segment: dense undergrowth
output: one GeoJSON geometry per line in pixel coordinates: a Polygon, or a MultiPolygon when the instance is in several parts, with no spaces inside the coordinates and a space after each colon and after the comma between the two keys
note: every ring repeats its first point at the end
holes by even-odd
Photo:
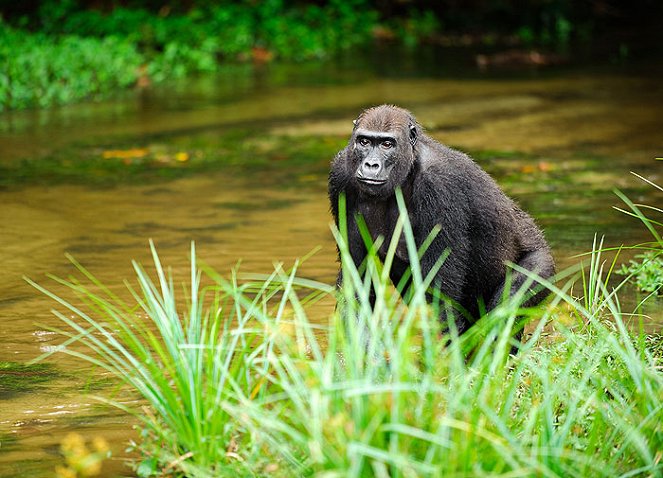
{"type": "Polygon", "coordinates": [[[476,11],[455,5],[432,5],[426,2],[377,6],[366,0],[305,2],[235,0],[220,3],[199,1],[157,6],[154,2],[122,2],[124,6],[74,0],[58,1],[51,0],[33,4],[0,6],[0,111],[65,104],[85,98],[102,97],[132,85],[145,85],[192,74],[218,71],[222,63],[242,61],[266,62],[271,60],[298,61],[327,58],[354,47],[358,59],[369,51],[375,40],[414,47],[430,41],[440,43],[444,32],[466,44],[469,38],[481,38],[480,42],[489,46],[506,37],[525,47],[567,45],[572,34],[586,30],[589,23],[581,17],[574,21],[566,2],[537,5],[522,9],[486,4],[476,11]],[[504,15],[511,18],[505,28],[504,15]]]}
{"type": "MultiPolygon", "coordinates": [[[[77,264],[87,281],[55,279],[73,290],[78,300],[68,301],[33,283],[66,310],[56,313],[64,325],[57,331],[67,339],[57,350],[97,365],[123,382],[131,394],[141,396],[144,406],[136,409],[116,399],[110,402],[136,416],[143,430],[138,447],[144,458],[136,465],[139,476],[291,476],[346,477],[475,476],[614,477],[657,476],[662,472],[663,374],[646,335],[633,335],[618,299],[622,285],[607,287],[613,268],[602,256],[601,244],[595,244],[587,265],[579,275],[568,272],[559,276],[548,305],[525,313],[530,322],[524,342],[516,344],[511,337],[523,318],[518,296],[506,301],[461,337],[441,330],[437,313],[426,303],[425,291],[432,277],[423,277],[416,261],[412,262],[413,293],[407,306],[389,283],[388,270],[397,242],[390,243],[384,264],[373,251],[360,271],[353,265],[342,231],[335,231],[345,279],[339,298],[342,304],[326,323],[314,322],[307,312],[310,306],[336,294],[333,287],[298,276],[298,264],[288,271],[279,264],[269,276],[222,276],[206,266],[201,271],[192,245],[190,279],[183,302],[175,291],[174,280],[152,247],[156,274],[155,279],[136,263],[137,285],[129,286],[134,302],[126,302],[77,264]],[[376,293],[373,307],[369,297],[371,288],[376,293]],[[509,355],[513,345],[519,348],[518,355],[509,355]]],[[[656,230],[657,222],[644,215],[641,208],[628,201],[631,212],[656,234],[649,248],[663,247],[656,230]]],[[[404,233],[411,258],[419,254],[405,213],[396,229],[404,233]]]]}
{"type": "Polygon", "coordinates": [[[135,84],[144,59],[132,42],[113,35],[98,39],[69,35],[54,37],[41,33],[29,34],[9,27],[0,21],[0,77],[0,109],[16,109],[34,106],[42,107],[73,102],[84,98],[97,96],[135,84]]]}
{"type": "Polygon", "coordinates": [[[37,29],[36,33],[0,21],[0,64],[6,65],[0,71],[0,110],[63,104],[87,97],[101,96],[130,85],[147,84],[201,72],[216,72],[224,61],[268,61],[274,58],[291,61],[323,58],[370,40],[377,21],[377,13],[370,8],[357,16],[355,2],[331,1],[323,5],[289,6],[278,0],[248,5],[238,2],[193,9],[185,13],[171,13],[165,10],[157,14],[141,8],[116,8],[108,12],[80,9],[75,2],[46,2],[39,12],[36,25],[27,18],[24,23],[37,29]]]}

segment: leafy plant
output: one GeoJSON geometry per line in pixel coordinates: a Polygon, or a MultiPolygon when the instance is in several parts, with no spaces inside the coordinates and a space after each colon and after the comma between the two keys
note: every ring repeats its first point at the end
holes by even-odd
{"type": "MultiPolygon", "coordinates": [[[[622,193],[617,190],[617,194],[624,202],[628,206],[629,210],[618,208],[616,209],[641,221],[649,231],[653,238],[652,242],[630,247],[633,249],[645,251],[635,255],[634,259],[630,260],[628,264],[623,264],[618,273],[627,276],[627,280],[633,281],[639,290],[652,294],[663,294],[663,238],[658,228],[663,227],[663,223],[646,215],[644,211],[663,214],[663,209],[653,206],[634,203],[622,193]]],[[[651,186],[663,192],[663,188],[642,176],[632,173],[636,177],[651,186]]]]}
{"type": "Polygon", "coordinates": [[[83,98],[96,96],[134,84],[138,76],[139,68],[143,60],[132,44],[126,40],[115,37],[107,37],[100,39],[65,36],[55,39],[42,34],[29,34],[9,27],[0,21],[0,62],[5,66],[0,72],[0,110],[24,108],[32,106],[47,106],[72,102],[83,98]]]}
{"type": "Polygon", "coordinates": [[[661,294],[663,291],[663,252],[659,251],[649,251],[642,254],[635,255],[635,259],[630,260],[628,264],[624,264],[619,271],[620,274],[631,277],[638,289],[644,292],[661,294]]]}
{"type": "Polygon", "coordinates": [[[349,2],[331,1],[324,5],[287,5],[280,0],[271,0],[264,2],[234,2],[191,9],[185,13],[155,13],[139,8],[114,8],[109,13],[78,8],[75,2],[44,2],[39,12],[39,34],[13,28],[0,20],[0,64],[7,65],[0,73],[0,109],[17,109],[35,106],[44,107],[72,102],[85,98],[101,96],[136,84],[139,77],[145,77],[154,83],[202,72],[216,72],[223,61],[242,61],[275,58],[297,61],[324,57],[370,40],[373,28],[377,21],[377,13],[360,0],[349,2]],[[357,16],[356,7],[361,7],[362,14],[357,16]]]}

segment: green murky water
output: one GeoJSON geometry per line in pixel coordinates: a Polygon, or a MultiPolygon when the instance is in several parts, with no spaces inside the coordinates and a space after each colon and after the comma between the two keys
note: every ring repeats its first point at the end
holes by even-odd
{"type": "MultiPolygon", "coordinates": [[[[474,70],[408,66],[397,71],[380,63],[369,67],[351,62],[337,65],[229,69],[226,73],[127,96],[111,102],[79,105],[48,111],[8,113],[0,117],[0,262],[4,265],[0,289],[0,362],[26,362],[60,342],[44,326],[58,324],[49,311],[54,304],[24,283],[24,274],[43,283],[47,272],[63,277],[74,271],[64,255],[68,251],[112,288],[122,289],[122,280],[132,278],[130,258],[149,265],[148,239],[154,239],[164,262],[172,266],[176,275],[185,280],[189,242],[195,239],[199,256],[218,271],[227,271],[241,259],[243,271],[269,272],[274,261],[290,263],[319,246],[321,250],[305,263],[303,275],[332,283],[336,268],[326,193],[326,172],[331,157],[345,143],[354,116],[364,107],[389,101],[411,109],[434,138],[469,152],[544,226],[560,266],[575,264],[573,255],[589,250],[595,233],[606,236],[607,244],[631,244],[648,240],[647,232],[638,222],[611,209],[620,202],[611,190],[621,188],[637,202],[661,205],[663,197],[628,173],[634,171],[663,184],[663,163],[653,160],[663,154],[663,83],[651,64],[626,70],[614,69],[589,70],[573,68],[542,73],[479,73],[474,70]]],[[[101,406],[91,396],[103,383],[103,376],[66,357],[55,358],[58,373],[20,386],[0,395],[0,477],[48,476],[60,460],[57,447],[69,431],[108,438],[116,458],[104,469],[107,477],[122,472],[125,444],[134,434],[131,418],[101,406]]],[[[659,301],[646,309],[650,328],[662,324],[659,301]]]]}

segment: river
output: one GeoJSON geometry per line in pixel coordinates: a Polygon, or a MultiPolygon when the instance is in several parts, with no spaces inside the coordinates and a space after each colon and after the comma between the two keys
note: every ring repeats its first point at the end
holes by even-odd
{"type": "MultiPolygon", "coordinates": [[[[661,206],[662,195],[629,173],[633,171],[663,184],[663,163],[654,160],[663,153],[663,84],[660,65],[586,67],[569,65],[551,69],[477,70],[471,63],[459,66],[435,57],[422,66],[411,60],[398,67],[384,61],[363,64],[352,58],[325,64],[298,65],[234,66],[219,74],[132,92],[108,101],[87,103],[48,110],[5,113],[0,116],[0,164],[5,177],[0,179],[0,260],[4,266],[0,288],[0,362],[27,362],[63,340],[46,329],[59,324],[50,311],[56,304],[24,282],[24,275],[49,286],[48,274],[65,277],[76,272],[64,254],[68,252],[114,290],[123,289],[123,280],[132,278],[131,258],[149,267],[148,239],[154,239],[163,262],[172,267],[174,276],[186,280],[189,243],[195,241],[200,258],[219,272],[228,271],[241,260],[242,271],[269,272],[275,260],[288,264],[320,247],[302,268],[302,275],[332,284],[337,268],[326,191],[326,174],[332,155],[346,143],[354,118],[363,107],[390,102],[410,109],[435,139],[471,153],[543,227],[561,268],[577,263],[576,255],[590,250],[594,234],[605,235],[608,245],[633,244],[649,240],[647,231],[638,221],[612,209],[621,203],[612,189],[622,189],[637,202],[661,206]]],[[[72,430],[89,437],[103,436],[110,442],[114,458],[105,468],[106,476],[122,473],[127,440],[135,435],[132,419],[93,400],[99,374],[73,359],[56,355],[48,361],[57,365],[58,377],[26,390],[0,390],[0,477],[48,476],[60,460],[58,450],[63,437],[72,430]]],[[[661,328],[660,300],[646,308],[648,327],[661,328]]]]}

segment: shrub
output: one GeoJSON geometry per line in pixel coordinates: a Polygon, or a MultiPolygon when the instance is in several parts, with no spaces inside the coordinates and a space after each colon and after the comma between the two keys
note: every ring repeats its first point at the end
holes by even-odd
{"type": "Polygon", "coordinates": [[[254,4],[232,3],[193,9],[183,14],[155,14],[143,9],[115,8],[108,13],[79,9],[74,2],[44,2],[39,14],[41,33],[30,33],[26,30],[12,28],[0,21],[0,62],[7,65],[0,73],[0,109],[15,109],[36,106],[45,107],[102,95],[134,85],[140,74],[146,74],[154,83],[195,73],[217,71],[223,61],[245,61],[254,58],[259,50],[267,58],[275,57],[285,60],[319,59],[370,40],[372,30],[377,21],[377,13],[358,0],[350,2],[332,1],[323,6],[307,5],[286,6],[281,0],[271,0],[254,4]],[[357,15],[357,7],[361,7],[362,15],[357,15]]]}
{"type": "Polygon", "coordinates": [[[5,67],[0,72],[0,110],[61,104],[99,95],[134,84],[138,76],[139,68],[144,61],[133,44],[128,41],[115,37],[107,37],[99,39],[68,35],[57,39],[41,34],[31,34],[11,28],[0,22],[0,61],[5,67]]]}

